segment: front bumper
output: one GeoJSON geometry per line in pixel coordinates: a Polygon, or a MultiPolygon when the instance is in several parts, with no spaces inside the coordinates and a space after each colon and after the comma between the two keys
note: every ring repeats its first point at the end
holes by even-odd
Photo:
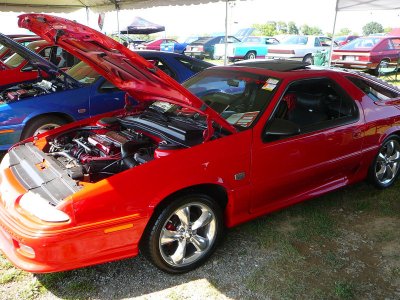
{"type": "MultiPolygon", "coordinates": [[[[138,213],[127,216],[90,223],[77,224],[73,221],[58,223],[53,223],[41,221],[22,209],[19,205],[19,200],[27,191],[14,174],[11,169],[6,163],[2,163],[0,173],[0,251],[16,266],[27,271],[37,273],[44,273],[68,270],[134,256],[138,254],[138,244],[148,221],[148,216],[138,213]]],[[[101,197],[96,200],[101,201],[101,197]]]]}
{"type": "Polygon", "coordinates": [[[378,67],[378,63],[357,61],[334,60],[333,60],[331,64],[331,66],[345,68],[349,69],[366,70],[376,69],[378,67]]]}
{"type": "Polygon", "coordinates": [[[110,228],[122,228],[122,225],[110,224],[103,226],[98,226],[72,227],[66,230],[58,231],[40,231],[33,228],[23,228],[10,218],[4,207],[0,207],[0,249],[4,254],[15,266],[29,272],[38,273],[42,273],[55,272],[69,270],[135,256],[138,254],[138,244],[145,225],[144,219],[127,220],[123,223],[126,229],[117,231],[110,231],[110,228]],[[24,246],[28,246],[34,250],[34,256],[28,254],[23,251],[24,246]]]}
{"type": "Polygon", "coordinates": [[[194,57],[206,57],[208,56],[207,53],[199,51],[186,51],[183,53],[187,56],[194,57]]]}
{"type": "Polygon", "coordinates": [[[267,54],[266,57],[268,59],[287,59],[291,60],[302,61],[303,59],[303,57],[296,57],[292,55],[294,54],[278,54],[280,55],[274,54],[267,54]]]}

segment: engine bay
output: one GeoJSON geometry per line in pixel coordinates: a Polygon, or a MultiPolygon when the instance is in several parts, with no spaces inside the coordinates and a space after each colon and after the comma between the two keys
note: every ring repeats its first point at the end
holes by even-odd
{"type": "Polygon", "coordinates": [[[44,151],[50,159],[54,161],[65,171],[71,179],[86,182],[95,182],[123,171],[171,154],[181,149],[187,148],[203,142],[203,135],[206,127],[200,122],[188,122],[186,117],[170,119],[159,113],[149,111],[121,117],[109,117],[98,120],[94,126],[81,127],[64,132],[56,136],[46,138],[48,143],[44,151]]]}
{"type": "Polygon", "coordinates": [[[50,94],[54,92],[61,91],[66,89],[64,84],[57,79],[51,80],[44,80],[44,79],[37,82],[26,83],[22,83],[11,87],[4,90],[0,93],[0,104],[6,104],[15,101],[21,100],[27,98],[36,97],[41,95],[50,94]]]}

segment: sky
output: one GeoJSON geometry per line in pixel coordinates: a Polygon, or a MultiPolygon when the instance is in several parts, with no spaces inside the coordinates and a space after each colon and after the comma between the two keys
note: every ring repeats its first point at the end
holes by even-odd
{"type": "MultiPolygon", "coordinates": [[[[233,34],[240,28],[248,27],[256,23],[265,23],[269,21],[293,21],[299,26],[305,24],[320,27],[324,32],[333,32],[335,0],[282,0],[276,1],[264,0],[237,1],[234,5],[229,5],[228,14],[229,31],[233,34]]],[[[120,27],[123,28],[129,24],[135,15],[166,27],[166,31],[162,34],[167,36],[184,37],[224,31],[225,17],[225,2],[198,5],[157,7],[147,9],[123,10],[119,12],[120,27]]],[[[362,27],[371,20],[382,24],[384,28],[389,27],[400,27],[400,10],[387,11],[338,12],[337,16],[336,31],[346,27],[357,33],[362,35],[362,27]]],[[[0,31],[7,34],[25,32],[17,27],[17,13],[3,12],[0,15],[0,31]]],[[[116,12],[106,13],[103,32],[110,33],[118,31],[116,12]]],[[[86,11],[83,9],[73,13],[57,15],[71,19],[87,25],[86,11]]],[[[98,14],[92,12],[89,16],[89,26],[99,30],[97,23],[98,14]]]]}

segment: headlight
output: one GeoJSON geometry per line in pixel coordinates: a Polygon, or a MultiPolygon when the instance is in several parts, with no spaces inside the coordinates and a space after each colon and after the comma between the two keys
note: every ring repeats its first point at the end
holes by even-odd
{"type": "Polygon", "coordinates": [[[26,211],[40,219],[47,222],[66,222],[70,220],[69,216],[65,213],[57,209],[49,204],[48,201],[43,198],[39,195],[31,191],[28,192],[22,196],[19,202],[19,206],[26,211]]]}

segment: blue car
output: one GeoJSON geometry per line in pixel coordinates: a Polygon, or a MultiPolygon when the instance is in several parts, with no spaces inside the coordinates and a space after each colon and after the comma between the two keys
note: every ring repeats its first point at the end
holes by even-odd
{"type": "MultiPolygon", "coordinates": [[[[15,42],[14,51],[29,59],[33,68],[39,72],[37,80],[23,83],[10,87],[0,87],[0,150],[6,150],[15,143],[28,137],[57,127],[70,122],[83,119],[106,112],[123,108],[125,104],[125,93],[119,90],[101,76],[84,62],[80,62],[66,72],[59,70],[56,66],[15,42]]],[[[213,65],[199,60],[195,60],[178,54],[148,51],[138,51],[138,53],[178,81],[182,82],[198,72],[213,65]]],[[[9,39],[3,35],[0,35],[0,44],[3,39],[9,39]]]]}

